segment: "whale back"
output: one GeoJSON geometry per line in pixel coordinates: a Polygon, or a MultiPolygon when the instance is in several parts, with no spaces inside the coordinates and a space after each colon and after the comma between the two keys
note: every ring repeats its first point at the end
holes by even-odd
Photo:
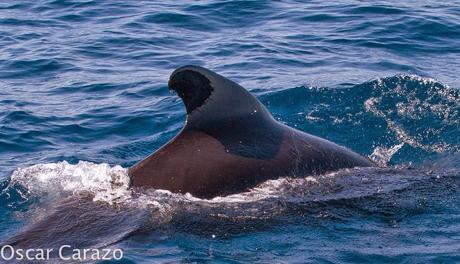
{"type": "Polygon", "coordinates": [[[207,198],[244,191],[266,180],[286,176],[302,176],[326,172],[343,168],[359,166],[374,166],[369,160],[343,147],[331,142],[291,128],[276,121],[262,103],[245,89],[231,80],[209,70],[198,66],[183,66],[172,73],[168,84],[169,88],[177,93],[184,103],[187,114],[186,122],[182,130],[171,140],[151,155],[129,169],[132,186],[144,186],[169,190],[173,192],[190,193],[196,196],[207,198]]]}

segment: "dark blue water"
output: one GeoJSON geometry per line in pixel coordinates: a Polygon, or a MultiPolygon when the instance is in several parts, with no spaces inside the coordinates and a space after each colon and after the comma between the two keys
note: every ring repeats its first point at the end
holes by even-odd
{"type": "Polygon", "coordinates": [[[419,1],[381,1],[375,2],[351,1],[298,3],[291,1],[181,2],[59,1],[3,1],[0,7],[0,242],[14,237],[25,238],[24,245],[50,247],[67,243],[81,247],[122,248],[125,254],[123,263],[401,263],[459,263],[460,259],[460,13],[459,2],[419,1]],[[304,131],[329,139],[370,157],[383,166],[376,169],[351,169],[311,178],[269,181],[246,193],[206,200],[154,190],[133,194],[128,188],[127,168],[161,146],[179,131],[185,119],[185,110],[177,96],[168,92],[167,81],[173,69],[186,64],[202,65],[238,82],[256,95],[280,121],[304,131]]]}

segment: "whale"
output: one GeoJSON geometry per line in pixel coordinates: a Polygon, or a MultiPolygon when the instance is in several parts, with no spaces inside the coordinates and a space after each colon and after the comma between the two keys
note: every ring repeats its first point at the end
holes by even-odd
{"type": "Polygon", "coordinates": [[[223,196],[246,191],[265,181],[282,177],[304,177],[318,175],[345,168],[377,166],[371,160],[347,148],[327,140],[290,127],[276,120],[262,103],[246,89],[231,80],[203,67],[190,65],[177,68],[171,75],[168,83],[169,89],[173,91],[182,99],[187,114],[185,123],[181,131],[172,139],[152,154],[129,168],[128,173],[132,187],[162,189],[177,193],[189,193],[195,197],[208,199],[218,196],[223,196]]]}

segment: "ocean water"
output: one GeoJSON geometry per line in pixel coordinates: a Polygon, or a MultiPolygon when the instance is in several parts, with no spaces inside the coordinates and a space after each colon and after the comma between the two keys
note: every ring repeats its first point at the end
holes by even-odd
{"type": "MultiPolygon", "coordinates": [[[[48,248],[66,244],[82,248],[121,248],[124,253],[123,260],[102,263],[460,263],[460,12],[460,4],[454,1],[312,1],[305,3],[290,1],[87,1],[40,1],[1,1],[0,6],[0,244],[15,241],[24,246],[48,248]],[[160,190],[129,190],[127,168],[148,155],[173,137],[181,128],[185,119],[185,110],[179,98],[167,90],[168,75],[176,68],[188,64],[205,66],[239,83],[258,97],[282,123],[341,144],[376,161],[382,167],[348,169],[328,174],[297,179],[285,178],[265,182],[248,192],[206,200],[160,190]]],[[[46,263],[63,263],[55,258],[46,263]]]]}

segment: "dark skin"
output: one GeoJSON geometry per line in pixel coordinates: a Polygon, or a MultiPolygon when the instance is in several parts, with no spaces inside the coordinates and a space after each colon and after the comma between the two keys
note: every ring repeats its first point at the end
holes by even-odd
{"type": "Polygon", "coordinates": [[[236,193],[247,190],[266,180],[289,176],[300,177],[334,171],[342,168],[375,166],[370,160],[334,143],[291,128],[274,120],[268,111],[259,101],[243,88],[235,83],[209,70],[194,66],[186,66],[175,71],[171,76],[169,83],[170,89],[175,90],[184,102],[188,115],[185,127],[176,137],[149,157],[130,168],[129,173],[134,187],[149,187],[169,190],[173,192],[188,193],[201,198],[208,198],[236,193]]]}

